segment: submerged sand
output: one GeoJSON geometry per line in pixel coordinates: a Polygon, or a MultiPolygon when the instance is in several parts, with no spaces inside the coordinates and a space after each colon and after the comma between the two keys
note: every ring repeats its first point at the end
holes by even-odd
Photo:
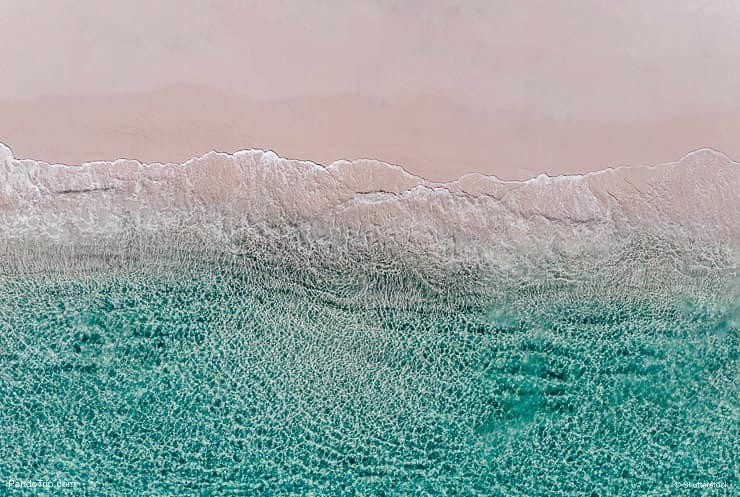
{"type": "Polygon", "coordinates": [[[672,494],[677,486],[704,478],[730,489],[734,467],[732,410],[738,397],[735,360],[738,354],[739,165],[712,150],[701,150],[667,165],[606,170],[585,175],[508,181],[472,174],[449,183],[435,183],[378,161],[339,162],[326,165],[285,159],[262,150],[207,154],[179,164],[147,164],[124,160],[72,166],[14,159],[8,148],[0,148],[0,347],[4,351],[0,395],[11,408],[0,410],[0,458],[19,480],[51,466],[60,477],[97,495],[192,494],[195,490],[263,495],[491,495],[621,495],[672,494]],[[28,454],[13,447],[37,447],[28,454]]]}

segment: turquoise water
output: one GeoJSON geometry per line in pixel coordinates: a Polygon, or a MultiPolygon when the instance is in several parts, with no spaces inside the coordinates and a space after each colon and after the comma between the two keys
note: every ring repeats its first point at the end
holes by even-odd
{"type": "Polygon", "coordinates": [[[297,264],[246,255],[188,254],[148,262],[88,253],[51,263],[4,264],[0,279],[0,476],[4,480],[75,481],[74,490],[1,488],[9,495],[227,495],[264,496],[583,495],[731,495],[738,478],[738,350],[738,294],[730,272],[689,262],[684,265],[613,256],[606,265],[553,262],[537,268],[499,269],[461,262],[430,268],[406,260],[392,259],[297,264]],[[698,491],[685,483],[723,482],[729,487],[698,491]]]}

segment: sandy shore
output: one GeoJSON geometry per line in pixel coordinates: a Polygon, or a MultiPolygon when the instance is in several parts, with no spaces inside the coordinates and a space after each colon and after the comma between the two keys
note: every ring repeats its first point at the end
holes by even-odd
{"type": "Polygon", "coordinates": [[[110,2],[41,0],[33,2],[7,2],[0,9],[0,56],[4,71],[0,83],[0,141],[13,147],[16,157],[71,164],[94,160],[135,159],[144,162],[181,162],[213,150],[232,153],[244,149],[271,149],[281,156],[327,164],[337,160],[369,158],[399,165],[431,181],[449,181],[471,171],[507,179],[589,172],[615,166],[672,162],[690,151],[708,147],[734,158],[740,157],[740,36],[740,8],[734,2],[634,1],[511,2],[482,0],[424,2],[309,0],[299,2],[224,0],[206,2],[179,0],[110,2]]]}
{"type": "Polygon", "coordinates": [[[12,146],[15,156],[57,163],[77,164],[87,161],[129,158],[147,162],[181,162],[212,150],[228,152],[252,148],[270,149],[282,156],[328,164],[339,159],[372,158],[404,166],[407,171],[433,181],[450,181],[466,173],[477,172],[505,179],[525,179],[544,173],[551,175],[584,173],[613,166],[664,163],[694,149],[709,147],[740,158],[740,114],[713,115],[697,113],[653,120],[642,119],[617,121],[540,119],[536,114],[523,112],[491,113],[464,105],[441,94],[394,101],[351,95],[335,95],[324,98],[297,98],[290,100],[255,100],[203,86],[178,86],[155,92],[51,97],[0,103],[0,141],[12,146]]]}

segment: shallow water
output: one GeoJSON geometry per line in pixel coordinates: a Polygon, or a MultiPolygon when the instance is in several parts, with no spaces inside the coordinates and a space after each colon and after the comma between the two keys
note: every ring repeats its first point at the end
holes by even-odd
{"type": "Polygon", "coordinates": [[[228,154],[210,153],[182,164],[145,164],[126,160],[67,166],[14,158],[8,147],[0,148],[0,430],[0,495],[181,496],[197,495],[294,496],[573,496],[732,495],[738,484],[739,422],[740,232],[740,164],[704,149],[667,165],[610,169],[586,175],[508,182],[474,174],[446,184],[433,183],[379,161],[341,161],[325,167],[256,150],[228,154]]]}
{"type": "MultiPolygon", "coordinates": [[[[665,257],[665,250],[635,258],[628,248],[603,260],[579,263],[557,260],[522,268],[491,268],[465,261],[426,267],[412,258],[362,257],[336,264],[215,252],[177,251],[156,259],[75,250],[62,257],[11,253],[0,274],[0,399],[0,465],[3,479],[73,481],[76,489],[14,489],[10,495],[277,495],[315,496],[524,495],[680,495],[707,491],[686,488],[686,482],[737,482],[739,295],[733,267],[665,257]]],[[[711,489],[712,495],[731,495],[731,488],[711,489]]]]}

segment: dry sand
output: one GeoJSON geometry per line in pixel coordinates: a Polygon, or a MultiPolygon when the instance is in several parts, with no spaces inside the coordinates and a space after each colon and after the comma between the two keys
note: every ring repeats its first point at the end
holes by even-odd
{"type": "Polygon", "coordinates": [[[212,150],[271,149],[283,156],[327,164],[338,159],[373,158],[402,165],[409,171],[432,180],[450,180],[473,171],[509,179],[590,171],[616,165],[672,162],[693,149],[709,147],[740,158],[740,4],[731,1],[697,2],[692,0],[531,2],[430,0],[425,2],[306,0],[300,2],[216,0],[208,2],[185,0],[106,2],[87,0],[41,0],[34,2],[6,2],[0,6],[0,62],[0,141],[11,145],[16,156],[65,163],[125,157],[148,162],[180,162],[212,150]]]}

